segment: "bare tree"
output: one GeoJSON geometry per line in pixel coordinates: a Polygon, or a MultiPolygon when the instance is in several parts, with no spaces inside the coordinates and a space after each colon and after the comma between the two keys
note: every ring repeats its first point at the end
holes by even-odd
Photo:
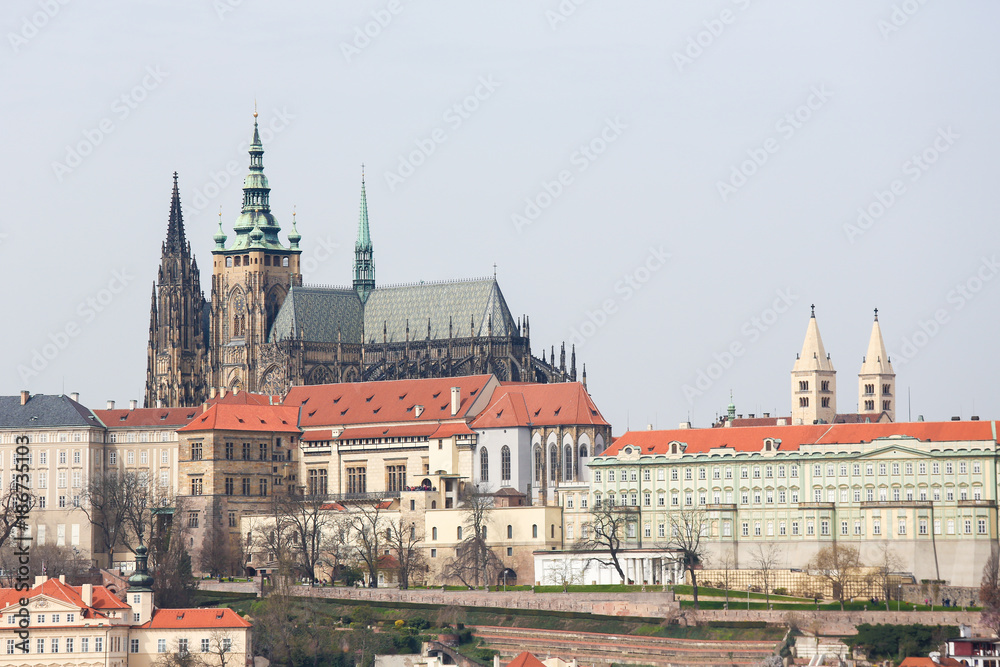
{"type": "Polygon", "coordinates": [[[294,528],[283,508],[283,499],[276,495],[272,495],[264,512],[254,516],[247,522],[249,526],[248,535],[244,538],[248,543],[248,549],[258,558],[258,562],[273,563],[272,572],[272,585],[276,594],[284,594],[288,582],[295,567],[295,546],[294,528]]]}
{"type": "Polygon", "coordinates": [[[280,505],[287,517],[288,525],[292,528],[300,573],[314,586],[316,579],[316,570],[323,560],[324,542],[324,534],[338,518],[323,495],[309,495],[305,496],[289,496],[281,499],[280,505]]]}
{"type": "Polygon", "coordinates": [[[487,586],[498,579],[500,574],[505,568],[501,559],[490,546],[487,539],[488,529],[494,504],[494,498],[492,494],[481,491],[477,486],[466,485],[461,498],[461,506],[463,510],[463,520],[461,529],[465,535],[457,545],[455,554],[448,563],[445,569],[446,576],[457,578],[466,586],[477,587],[484,581],[487,586]]]}
{"type": "Polygon", "coordinates": [[[564,592],[568,592],[569,586],[583,584],[584,572],[587,566],[586,560],[583,566],[575,569],[570,559],[561,559],[556,562],[551,564],[549,570],[553,577],[557,585],[561,586],[564,592]]]}
{"type": "Polygon", "coordinates": [[[19,484],[14,477],[0,500],[0,549],[6,544],[13,531],[23,524],[23,517],[28,515],[36,505],[37,499],[26,486],[19,484]]]}
{"type": "Polygon", "coordinates": [[[982,604],[981,620],[983,624],[990,628],[995,634],[1000,635],[1000,550],[994,545],[990,555],[984,567],[979,593],[979,597],[982,604]]]}
{"type": "Polygon", "coordinates": [[[726,604],[728,609],[729,599],[729,593],[732,588],[734,581],[733,571],[736,570],[736,559],[733,550],[726,550],[719,563],[720,568],[723,574],[723,578],[722,582],[725,589],[726,604]]]}
{"type": "Polygon", "coordinates": [[[111,470],[104,472],[97,472],[92,475],[82,493],[79,508],[86,516],[100,539],[102,548],[108,554],[109,566],[113,558],[115,548],[123,542],[128,528],[129,505],[132,501],[129,495],[129,490],[133,485],[125,479],[135,473],[111,470]]]}
{"type": "MultiPolygon", "coordinates": [[[[156,660],[152,663],[154,667],[202,667],[202,661],[191,650],[190,646],[185,647],[181,645],[180,640],[174,639],[171,643],[170,649],[166,652],[158,654],[156,660]]],[[[184,642],[189,641],[185,639],[184,642]]]]}
{"type": "Polygon", "coordinates": [[[836,542],[819,550],[810,562],[808,568],[831,584],[834,597],[840,602],[841,610],[844,610],[844,600],[849,598],[853,585],[859,580],[860,572],[862,565],[858,548],[850,545],[838,545],[836,542]]]}
{"type": "Polygon", "coordinates": [[[384,549],[385,542],[388,538],[389,522],[383,514],[384,506],[384,501],[376,501],[373,505],[363,504],[359,505],[351,511],[351,525],[354,538],[353,542],[354,550],[360,561],[364,563],[369,575],[369,587],[375,588],[378,584],[378,572],[380,558],[384,549]]]}
{"type": "Polygon", "coordinates": [[[199,555],[199,568],[213,577],[232,574],[234,560],[233,551],[233,544],[229,532],[223,525],[224,520],[219,499],[215,497],[204,517],[206,523],[199,555]]]}
{"type": "Polygon", "coordinates": [[[879,546],[872,568],[871,579],[879,592],[879,596],[884,599],[887,611],[889,611],[889,601],[893,593],[893,588],[891,575],[901,569],[902,562],[888,542],[881,542],[879,546]]]}
{"type": "Polygon", "coordinates": [[[626,538],[628,524],[637,521],[637,513],[635,508],[622,505],[615,505],[612,501],[594,502],[590,512],[589,527],[589,536],[577,543],[577,548],[591,551],[607,553],[607,558],[596,558],[595,560],[605,566],[612,565],[620,577],[623,584],[629,584],[618,555],[627,548],[626,538]]]}
{"type": "Polygon", "coordinates": [[[696,509],[685,509],[670,513],[670,536],[667,543],[668,547],[678,551],[678,558],[683,568],[691,577],[694,606],[698,610],[698,588],[696,571],[701,568],[705,555],[705,548],[702,542],[702,538],[708,535],[709,524],[704,511],[696,509]]]}
{"type": "Polygon", "coordinates": [[[187,525],[180,517],[185,516],[186,502],[183,497],[177,497],[173,512],[169,521],[165,520],[159,528],[151,535],[149,551],[149,567],[154,579],[155,600],[158,607],[165,608],[181,608],[190,606],[195,592],[196,584],[193,574],[192,560],[189,551],[189,538],[187,525]],[[178,517],[175,522],[172,517],[178,517]]]}
{"type": "Polygon", "coordinates": [[[769,605],[769,595],[774,582],[775,570],[780,563],[781,551],[777,544],[771,542],[762,544],[758,544],[751,555],[751,562],[754,568],[757,572],[758,579],[762,584],[765,594],[766,603],[769,605]]]}
{"type": "Polygon", "coordinates": [[[226,667],[235,666],[237,658],[233,650],[233,646],[236,641],[236,636],[231,630],[225,629],[219,629],[212,631],[209,635],[209,649],[205,654],[212,657],[203,660],[204,664],[210,664],[219,667],[226,667]]]}
{"type": "Polygon", "coordinates": [[[412,522],[408,525],[397,522],[390,525],[386,541],[388,546],[397,559],[397,578],[400,589],[408,589],[413,576],[424,569],[425,561],[420,544],[423,538],[422,533],[417,530],[416,524],[412,522]]]}

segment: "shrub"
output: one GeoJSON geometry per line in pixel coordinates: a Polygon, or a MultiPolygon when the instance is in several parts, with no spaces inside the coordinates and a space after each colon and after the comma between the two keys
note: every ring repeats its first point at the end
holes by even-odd
{"type": "Polygon", "coordinates": [[[775,595],[778,595],[783,596],[788,595],[788,591],[787,589],[783,587],[778,587],[780,588],[776,588],[771,592],[775,595]]]}

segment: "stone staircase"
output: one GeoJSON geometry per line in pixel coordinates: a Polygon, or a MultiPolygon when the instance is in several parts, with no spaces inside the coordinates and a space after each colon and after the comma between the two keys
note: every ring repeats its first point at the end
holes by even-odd
{"type": "Polygon", "coordinates": [[[735,665],[756,665],[779,650],[781,643],[770,641],[739,641],[679,639],[580,632],[574,632],[488,626],[476,626],[472,632],[486,646],[500,652],[502,661],[508,660],[523,651],[529,651],[539,658],[558,657],[568,660],[574,658],[580,663],[597,667],[608,667],[613,664],[622,665],[649,665],[657,667],[729,667],[735,665]]]}

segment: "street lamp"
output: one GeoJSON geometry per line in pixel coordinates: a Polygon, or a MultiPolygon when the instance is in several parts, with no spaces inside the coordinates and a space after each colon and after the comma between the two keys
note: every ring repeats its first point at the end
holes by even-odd
{"type": "Polygon", "coordinates": [[[901,598],[901,584],[902,583],[898,584],[897,605],[897,612],[901,611],[900,610],[901,598]]]}
{"type": "Polygon", "coordinates": [[[750,609],[750,595],[752,586],[748,584],[747,608],[748,612],[750,609]]]}

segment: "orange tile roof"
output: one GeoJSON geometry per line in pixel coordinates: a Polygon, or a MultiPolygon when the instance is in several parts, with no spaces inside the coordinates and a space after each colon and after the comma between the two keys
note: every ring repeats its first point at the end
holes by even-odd
{"type": "Polygon", "coordinates": [[[328,441],[333,439],[332,429],[322,430],[308,431],[303,434],[300,439],[305,442],[328,441]]]}
{"type": "Polygon", "coordinates": [[[231,431],[282,432],[299,433],[297,407],[261,405],[217,403],[191,421],[188,425],[177,430],[181,432],[193,432],[214,430],[231,431]]]}
{"type": "Polygon", "coordinates": [[[451,387],[458,386],[461,392],[459,416],[463,418],[491,379],[491,375],[458,377],[298,386],[290,389],[283,402],[285,406],[302,407],[301,426],[312,427],[420,421],[436,422],[451,417],[451,387]],[[418,405],[424,406],[424,412],[417,418],[414,407],[418,405]]]}
{"type": "Polygon", "coordinates": [[[652,431],[630,431],[619,437],[605,451],[604,456],[617,455],[624,446],[631,445],[641,447],[643,454],[667,454],[669,442],[676,441],[686,443],[685,454],[708,453],[711,449],[725,447],[741,452],[761,451],[765,437],[781,440],[780,451],[795,451],[802,445],[825,444],[857,444],[896,435],[910,436],[926,442],[994,441],[992,423],[981,421],[961,422],[924,422],[802,425],[790,426],[690,429],[652,431]]]}
{"type": "Polygon", "coordinates": [[[564,383],[504,385],[494,391],[491,402],[472,423],[473,428],[494,428],[532,425],[536,426],[559,425],[608,425],[583,385],[577,381],[564,383]]]}
{"type": "Polygon", "coordinates": [[[464,421],[460,422],[443,423],[439,425],[437,429],[431,434],[430,438],[445,438],[457,435],[475,435],[475,431],[469,428],[468,424],[464,421]]]}
{"type": "Polygon", "coordinates": [[[12,604],[17,604],[22,596],[30,599],[39,596],[43,596],[66,603],[74,607],[91,610],[98,613],[104,610],[113,609],[129,609],[131,608],[103,586],[94,586],[91,605],[84,604],[81,593],[82,587],[68,585],[55,578],[50,578],[26,592],[8,588],[0,589],[0,610],[12,604]]]}
{"type": "Polygon", "coordinates": [[[505,666],[508,667],[545,667],[543,663],[535,656],[531,652],[524,651],[518,655],[505,666]]]}
{"type": "Polygon", "coordinates": [[[401,437],[428,437],[438,429],[438,424],[421,424],[390,426],[356,427],[344,429],[336,439],[341,441],[355,439],[401,437]]]}
{"type": "Polygon", "coordinates": [[[230,391],[224,396],[217,396],[206,401],[209,405],[220,404],[253,405],[279,405],[281,402],[281,396],[275,395],[258,394],[243,391],[235,392],[230,391]]]}
{"type": "Polygon", "coordinates": [[[154,612],[150,621],[137,627],[144,629],[153,628],[167,629],[208,628],[248,628],[252,625],[229,608],[210,608],[206,609],[159,609],[154,612]]]}
{"type": "Polygon", "coordinates": [[[187,424],[195,417],[201,413],[201,407],[193,407],[191,408],[138,408],[131,410],[127,409],[93,410],[94,414],[109,428],[124,427],[151,427],[158,426],[176,428],[187,424]]]}
{"type": "Polygon", "coordinates": [[[946,657],[942,657],[936,662],[929,657],[918,657],[912,656],[904,659],[899,667],[964,667],[964,663],[953,658],[946,657]]]}

